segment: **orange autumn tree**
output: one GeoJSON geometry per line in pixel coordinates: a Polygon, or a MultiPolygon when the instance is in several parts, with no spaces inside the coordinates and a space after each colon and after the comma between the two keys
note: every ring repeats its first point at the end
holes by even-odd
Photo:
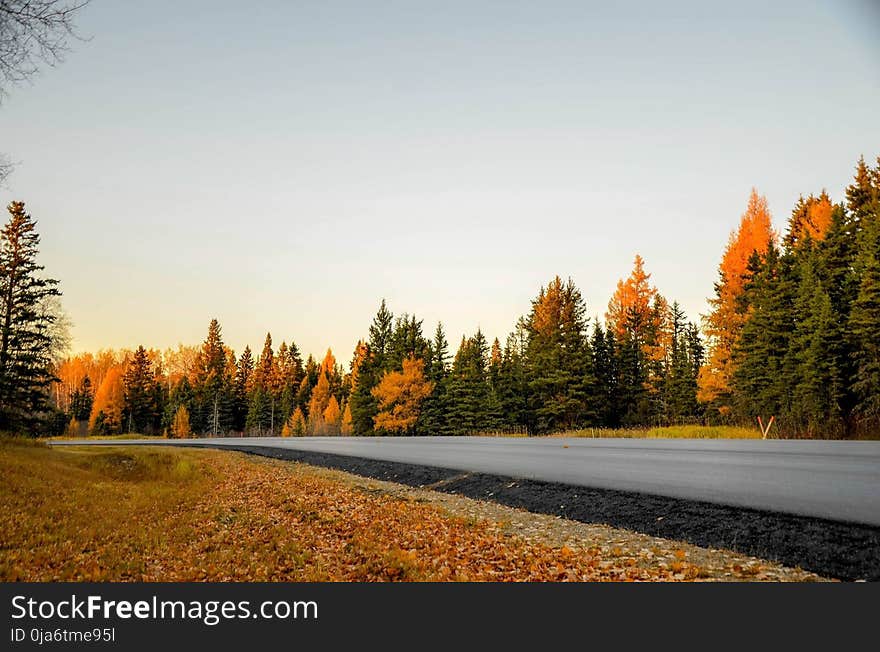
{"type": "Polygon", "coordinates": [[[322,415],[326,434],[340,434],[341,418],[341,412],[339,404],[335,396],[331,396],[322,415]]]}
{"type": "Polygon", "coordinates": [[[118,432],[122,430],[124,392],[123,381],[123,368],[121,364],[108,369],[95,394],[92,410],[89,421],[89,430],[94,434],[108,434],[118,432]]]}
{"type": "Polygon", "coordinates": [[[667,301],[650,282],[651,274],[645,271],[643,258],[637,254],[634,260],[634,266],[629,278],[619,280],[614,294],[609,302],[605,317],[607,329],[620,340],[626,336],[636,337],[647,359],[656,362],[663,360],[670,346],[671,331],[669,327],[670,317],[670,309],[667,301]]]}
{"type": "Polygon", "coordinates": [[[379,411],[374,418],[375,429],[395,433],[411,433],[419,417],[421,404],[433,391],[434,383],[425,378],[423,360],[411,356],[403,360],[401,371],[390,371],[385,373],[379,383],[372,391],[372,395],[377,399],[379,411]]]}
{"type": "MultiPolygon", "coordinates": [[[[703,317],[703,324],[708,346],[707,362],[700,371],[698,397],[701,402],[724,401],[730,391],[730,381],[733,371],[732,352],[740,336],[747,317],[738,302],[748,281],[747,272],[749,258],[756,251],[761,255],[765,254],[771,241],[777,238],[771,224],[771,217],[766,200],[753,187],[746,211],[741,217],[738,229],[731,234],[719,267],[719,280],[715,285],[715,296],[709,300],[711,312],[703,317]]],[[[722,404],[718,409],[723,413],[728,411],[729,407],[722,404]]]]}
{"type": "Polygon", "coordinates": [[[818,197],[811,195],[805,199],[802,195],[793,211],[790,219],[788,232],[785,237],[785,244],[790,251],[799,245],[808,238],[815,242],[823,240],[832,222],[833,205],[827,193],[823,190],[818,197]]]}
{"type": "Polygon", "coordinates": [[[626,280],[619,280],[614,294],[609,302],[605,316],[607,328],[620,338],[625,334],[630,314],[648,315],[651,310],[651,305],[657,294],[657,289],[649,284],[651,275],[644,270],[644,262],[641,256],[637,254],[634,260],[634,269],[626,280]]]}
{"type": "Polygon", "coordinates": [[[350,401],[345,401],[345,407],[342,414],[340,429],[342,435],[353,435],[353,425],[350,405],[350,401]]]}
{"type": "Polygon", "coordinates": [[[331,398],[331,393],[329,379],[327,373],[322,370],[319,375],[317,384],[313,390],[309,403],[308,416],[308,429],[310,434],[325,434],[325,425],[323,416],[324,412],[327,408],[331,398]]]}

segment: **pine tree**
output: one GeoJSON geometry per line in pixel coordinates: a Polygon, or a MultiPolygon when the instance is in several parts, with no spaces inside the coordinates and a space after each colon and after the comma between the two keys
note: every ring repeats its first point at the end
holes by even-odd
{"type": "Polygon", "coordinates": [[[71,394],[69,412],[71,417],[79,421],[87,421],[90,415],[94,399],[94,394],[89,376],[85,374],[76,390],[71,394]]]}
{"type": "Polygon", "coordinates": [[[156,378],[146,350],[140,345],[128,365],[123,377],[123,427],[129,432],[139,432],[147,434],[156,434],[158,430],[160,410],[156,398],[156,378]]]}
{"type": "Polygon", "coordinates": [[[366,435],[373,433],[374,419],[378,411],[377,401],[372,392],[386,370],[390,369],[388,358],[392,335],[393,314],[388,310],[384,298],[369,330],[370,335],[366,348],[366,354],[359,364],[357,371],[357,381],[353,384],[350,399],[353,431],[355,435],[366,435]]]}
{"type": "Polygon", "coordinates": [[[35,433],[35,429],[48,409],[48,387],[56,379],[51,371],[53,338],[52,329],[56,319],[49,304],[52,298],[60,295],[57,280],[39,276],[44,266],[37,264],[40,238],[36,231],[36,223],[25,211],[24,202],[13,202],[7,207],[11,217],[0,233],[0,430],[35,433]]]}
{"type": "MultiPolygon", "coordinates": [[[[178,382],[173,386],[166,401],[162,423],[163,429],[171,429],[173,425],[174,419],[180,407],[185,407],[187,411],[187,415],[188,421],[194,409],[195,403],[195,394],[192,386],[186,376],[182,376],[178,382]]],[[[190,429],[193,425],[190,421],[190,429]]]]}
{"type": "Polygon", "coordinates": [[[422,321],[417,319],[415,315],[404,314],[395,320],[395,324],[388,343],[387,352],[387,357],[383,366],[383,370],[401,370],[403,361],[410,357],[414,357],[423,360],[427,359],[429,345],[422,333],[422,321]]]}
{"type": "Polygon", "coordinates": [[[849,319],[852,354],[856,372],[852,388],[856,399],[855,412],[860,424],[860,429],[866,432],[880,428],[880,207],[876,201],[874,214],[865,211],[862,215],[863,231],[857,263],[859,274],[858,289],[849,319]]]}
{"type": "Polygon", "coordinates": [[[232,426],[234,430],[240,432],[245,431],[249,406],[249,396],[251,389],[255,365],[250,347],[246,346],[237,363],[233,389],[232,426]]]}
{"type": "Polygon", "coordinates": [[[418,423],[415,430],[419,433],[426,435],[447,435],[451,433],[448,417],[448,378],[449,374],[448,361],[449,357],[448,344],[442,324],[438,323],[434,336],[429,348],[425,372],[427,379],[433,384],[433,390],[430,395],[426,397],[422,404],[418,423]]]}
{"type": "Polygon", "coordinates": [[[613,334],[604,330],[597,320],[594,324],[591,340],[591,349],[593,356],[593,365],[596,382],[593,397],[593,407],[598,425],[610,428],[619,427],[621,422],[620,408],[619,383],[620,379],[618,355],[613,334]]]}
{"type": "Polygon", "coordinates": [[[644,344],[640,337],[646,327],[642,324],[647,315],[635,311],[631,311],[623,336],[614,336],[612,332],[607,333],[607,339],[614,340],[618,376],[617,381],[617,410],[620,416],[620,424],[627,427],[640,426],[652,423],[654,409],[648,389],[649,371],[649,361],[645,353],[644,344]]]}
{"type": "Polygon", "coordinates": [[[500,406],[494,401],[488,379],[487,369],[489,345],[479,328],[472,338],[463,338],[454,360],[448,383],[448,419],[453,434],[471,434],[496,430],[501,426],[500,413],[500,406]]]}
{"type": "Polygon", "coordinates": [[[742,299],[748,305],[748,316],[734,354],[735,368],[731,383],[736,392],[736,405],[739,416],[747,422],[753,422],[759,416],[766,420],[783,412],[788,401],[789,389],[785,372],[785,362],[794,326],[793,298],[794,288],[792,262],[790,257],[781,257],[778,248],[771,242],[764,257],[754,252],[749,264],[750,280],[745,289],[742,299]]]}
{"type": "Polygon", "coordinates": [[[785,403],[785,409],[780,418],[782,429],[790,432],[812,436],[839,436],[845,433],[845,381],[837,362],[842,358],[843,331],[835,318],[830,298],[818,273],[818,252],[807,240],[798,251],[798,284],[794,307],[794,327],[790,340],[787,360],[783,367],[791,399],[785,403]]]}
{"type": "Polygon", "coordinates": [[[215,436],[229,430],[232,425],[232,406],[233,402],[232,379],[229,374],[227,355],[227,350],[222,340],[221,328],[217,319],[213,319],[209,325],[208,334],[201,348],[196,373],[195,392],[198,415],[190,415],[198,430],[215,436]]]}
{"type": "Polygon", "coordinates": [[[667,422],[680,422],[685,419],[697,416],[699,409],[697,398],[697,383],[702,354],[698,331],[695,325],[686,323],[686,316],[678,303],[674,302],[671,308],[672,320],[672,348],[665,375],[665,415],[667,422]]]}
{"type": "Polygon", "coordinates": [[[277,361],[273,351],[271,334],[267,333],[262,352],[257,361],[253,375],[253,387],[261,389],[262,395],[261,400],[265,400],[268,407],[267,422],[260,421],[260,430],[267,429],[269,436],[275,436],[276,426],[280,426],[283,422],[276,418],[276,412],[280,412],[280,398],[278,390],[279,373],[277,361]]]}
{"type": "Polygon", "coordinates": [[[525,320],[521,317],[517,322],[515,330],[508,335],[502,355],[501,368],[498,375],[496,392],[500,408],[502,425],[507,431],[520,433],[528,432],[529,424],[533,422],[528,409],[529,401],[528,373],[526,366],[526,352],[528,337],[528,332],[525,320]]]}
{"type": "Polygon", "coordinates": [[[270,397],[262,385],[256,385],[250,394],[248,414],[246,420],[246,429],[249,435],[254,436],[268,436],[271,419],[270,412],[271,410],[270,397]]]}
{"type": "Polygon", "coordinates": [[[593,391],[592,357],[587,336],[586,306],[579,291],[570,279],[565,283],[557,276],[546,288],[542,287],[537,297],[532,303],[532,309],[527,320],[528,340],[526,352],[530,402],[530,409],[534,418],[533,428],[539,432],[569,429],[592,422],[593,418],[591,395],[593,391]]]}

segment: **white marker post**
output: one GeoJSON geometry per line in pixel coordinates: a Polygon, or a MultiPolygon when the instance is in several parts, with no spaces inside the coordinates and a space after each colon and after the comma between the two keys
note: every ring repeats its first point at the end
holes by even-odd
{"type": "Polygon", "coordinates": [[[771,416],[767,424],[766,428],[764,427],[763,422],[761,416],[758,416],[757,418],[762,435],[762,439],[766,439],[771,427],[774,422],[776,416],[771,416]]]}

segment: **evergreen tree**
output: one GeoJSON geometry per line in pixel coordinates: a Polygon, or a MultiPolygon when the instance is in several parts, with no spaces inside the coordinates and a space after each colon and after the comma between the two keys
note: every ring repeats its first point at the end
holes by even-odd
{"type": "Polygon", "coordinates": [[[526,367],[526,353],[528,333],[525,321],[522,317],[517,322],[515,330],[508,335],[502,356],[500,372],[495,383],[495,391],[499,404],[502,424],[505,429],[512,432],[527,432],[528,424],[532,422],[529,415],[528,373],[526,367]]]}
{"type": "Polygon", "coordinates": [[[861,430],[866,432],[880,428],[880,208],[875,201],[875,213],[863,212],[863,231],[857,263],[859,274],[858,289],[849,319],[850,339],[856,374],[852,387],[856,400],[855,411],[861,430]]]}
{"type": "Polygon", "coordinates": [[[139,346],[128,365],[123,377],[123,427],[129,432],[138,432],[146,434],[156,434],[158,430],[158,420],[161,413],[156,398],[156,379],[152,366],[152,362],[143,346],[139,346]]]}
{"type": "Polygon", "coordinates": [[[7,207],[11,217],[0,233],[0,430],[32,433],[48,410],[48,387],[55,379],[51,370],[53,337],[51,331],[57,317],[51,311],[49,302],[52,297],[59,296],[58,280],[40,277],[43,266],[37,263],[39,240],[35,222],[25,211],[23,202],[13,202],[7,207]]]}
{"type": "Polygon", "coordinates": [[[162,423],[163,429],[172,429],[178,410],[182,407],[186,409],[188,423],[195,404],[195,396],[193,388],[189,380],[186,376],[182,376],[180,380],[175,384],[169,393],[165,406],[162,423]]]}
{"type": "Polygon", "coordinates": [[[791,335],[788,354],[784,369],[790,397],[780,418],[782,429],[789,432],[806,434],[810,436],[838,436],[845,433],[845,380],[836,362],[842,358],[843,331],[835,318],[830,298],[818,273],[818,252],[808,240],[797,252],[799,277],[794,307],[794,329],[791,335]]]}
{"type": "Polygon", "coordinates": [[[89,376],[84,376],[77,389],[71,395],[69,413],[72,418],[78,421],[87,421],[90,416],[94,398],[94,394],[89,376]]]}
{"type": "Polygon", "coordinates": [[[249,407],[249,398],[253,377],[255,365],[250,347],[246,346],[237,363],[233,392],[232,425],[233,429],[239,432],[245,431],[249,407]]]}
{"type": "Polygon", "coordinates": [[[640,336],[645,330],[643,324],[646,317],[643,313],[631,311],[622,336],[615,336],[609,332],[607,337],[614,340],[618,375],[617,380],[617,410],[620,416],[620,425],[630,427],[653,424],[654,409],[648,389],[649,371],[649,362],[640,336]]]}
{"type": "Polygon", "coordinates": [[[449,356],[448,345],[442,323],[438,323],[433,340],[430,344],[425,372],[427,378],[433,385],[433,391],[422,403],[417,431],[421,434],[428,435],[446,435],[452,433],[448,419],[448,378],[449,374],[448,361],[449,356]]]}
{"type": "Polygon", "coordinates": [[[403,361],[410,357],[414,357],[423,361],[427,360],[429,353],[429,344],[422,334],[422,320],[418,320],[414,315],[403,314],[395,320],[395,325],[388,344],[387,358],[383,366],[383,371],[394,370],[402,370],[403,361]]]}
{"type": "Polygon", "coordinates": [[[202,346],[199,356],[195,387],[197,414],[190,414],[191,420],[199,431],[214,435],[222,434],[232,427],[232,406],[233,402],[232,381],[228,374],[227,359],[227,350],[222,341],[221,327],[216,319],[212,319],[206,339],[202,346]]]}
{"type": "Polygon", "coordinates": [[[592,422],[594,417],[591,398],[593,389],[592,357],[587,336],[586,308],[580,292],[570,279],[565,283],[557,276],[546,288],[542,287],[537,298],[532,303],[532,309],[527,320],[528,340],[526,352],[531,416],[530,430],[542,432],[572,428],[592,422]]]}
{"type": "Polygon", "coordinates": [[[388,310],[384,298],[369,330],[369,340],[366,346],[366,354],[360,362],[357,371],[357,382],[353,385],[350,398],[350,405],[354,435],[366,435],[373,433],[374,419],[378,411],[378,403],[372,391],[378,383],[384,372],[390,369],[389,356],[393,330],[393,314],[388,310]]]}
{"type": "Polygon", "coordinates": [[[500,408],[494,400],[488,380],[487,367],[489,349],[488,344],[480,329],[470,338],[463,338],[454,360],[448,386],[449,420],[453,434],[471,434],[497,430],[500,426],[500,408]]]}
{"type": "Polygon", "coordinates": [[[271,415],[271,400],[269,395],[265,388],[261,385],[255,385],[250,395],[248,412],[246,420],[246,429],[249,435],[263,436],[268,435],[270,431],[271,415]]]}
{"type": "Polygon", "coordinates": [[[679,422],[687,418],[696,416],[699,411],[697,399],[697,381],[701,361],[693,358],[702,355],[698,331],[694,325],[686,323],[686,316],[676,301],[671,308],[672,319],[671,354],[665,373],[665,417],[667,422],[679,422]]]}
{"type": "Polygon", "coordinates": [[[766,421],[771,416],[780,416],[788,402],[789,389],[785,371],[785,365],[791,334],[794,328],[793,307],[794,288],[792,262],[789,256],[781,257],[778,248],[771,242],[764,257],[755,252],[749,262],[750,280],[744,290],[743,301],[747,303],[749,316],[744,325],[740,341],[734,351],[735,370],[731,382],[736,392],[736,406],[740,417],[747,422],[752,422],[760,415],[766,421]]]}
{"type": "Polygon", "coordinates": [[[593,364],[596,381],[595,390],[593,396],[593,408],[596,414],[597,423],[602,426],[610,428],[617,428],[621,424],[619,386],[620,374],[615,339],[612,333],[604,331],[597,319],[594,324],[593,333],[591,339],[591,348],[593,356],[593,364]]]}

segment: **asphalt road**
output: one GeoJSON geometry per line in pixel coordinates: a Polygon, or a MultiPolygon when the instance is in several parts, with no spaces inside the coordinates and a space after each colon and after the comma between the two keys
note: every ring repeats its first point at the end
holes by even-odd
{"type": "Polygon", "coordinates": [[[582,486],[637,492],[880,526],[880,442],[749,440],[683,440],[451,437],[395,438],[316,437],[312,438],[225,438],[190,440],[126,440],[54,441],[52,445],[192,445],[217,447],[254,446],[286,448],[524,478],[582,486]]]}

